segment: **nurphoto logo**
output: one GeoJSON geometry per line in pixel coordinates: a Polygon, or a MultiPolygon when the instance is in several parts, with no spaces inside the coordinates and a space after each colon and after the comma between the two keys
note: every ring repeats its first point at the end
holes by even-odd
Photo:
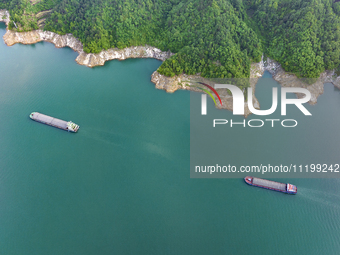
{"type": "MultiPolygon", "coordinates": [[[[308,90],[303,88],[289,87],[281,87],[281,115],[286,117],[287,113],[286,109],[288,104],[295,105],[304,115],[309,116],[313,115],[302,105],[308,102],[311,98],[311,94],[308,90]],[[287,98],[287,93],[298,93],[306,95],[302,98],[287,98]]],[[[243,91],[238,87],[234,85],[228,84],[215,84],[214,88],[211,86],[204,83],[199,83],[205,86],[212,90],[219,100],[222,106],[222,102],[220,97],[216,90],[217,89],[227,89],[231,92],[233,100],[233,115],[244,115],[245,100],[243,91]]],[[[217,125],[224,125],[230,123],[230,127],[237,125],[241,125],[244,127],[248,124],[249,127],[261,127],[267,122],[271,122],[271,126],[274,127],[275,121],[279,121],[283,127],[294,127],[298,124],[296,120],[292,119],[285,119],[281,121],[280,119],[265,119],[265,121],[261,119],[252,119],[247,121],[245,120],[242,122],[233,122],[232,119],[229,121],[225,119],[214,119],[213,124],[213,128],[217,125]],[[257,122],[257,125],[253,124],[257,122]],[[288,123],[292,123],[289,126],[288,123]]],[[[278,104],[278,94],[277,88],[272,88],[272,105],[270,109],[264,110],[256,109],[253,104],[253,97],[252,88],[248,86],[248,93],[247,104],[249,109],[251,113],[262,116],[266,116],[270,115],[276,111],[278,104]]],[[[202,93],[201,100],[201,115],[207,115],[207,95],[202,93]]],[[[210,95],[213,99],[216,106],[216,102],[213,96],[208,90],[197,87],[205,92],[210,95]]]]}

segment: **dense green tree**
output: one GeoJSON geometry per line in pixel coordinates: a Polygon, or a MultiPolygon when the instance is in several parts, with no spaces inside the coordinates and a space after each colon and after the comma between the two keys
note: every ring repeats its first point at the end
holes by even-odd
{"type": "Polygon", "coordinates": [[[72,33],[83,43],[85,52],[97,53],[104,49],[116,47],[121,48],[148,44],[159,48],[164,51],[169,50],[176,54],[162,64],[158,70],[162,74],[172,76],[182,73],[193,74],[199,73],[203,76],[213,78],[249,77],[250,63],[260,61],[263,52],[270,57],[280,62],[285,70],[296,74],[301,77],[316,78],[326,69],[340,69],[340,2],[328,0],[172,0],[42,0],[33,5],[29,0],[0,0],[0,9],[9,9],[11,16],[10,29],[21,31],[37,29],[37,21],[41,18],[39,13],[50,9],[50,14],[46,18],[44,29],[61,34],[72,33]]]}
{"type": "Polygon", "coordinates": [[[326,68],[330,70],[339,67],[340,61],[340,21],[339,17],[338,4],[328,0],[285,0],[266,0],[260,1],[244,0],[244,9],[251,17],[255,22],[251,24],[257,24],[258,29],[264,38],[264,50],[266,54],[281,63],[285,70],[296,74],[301,77],[317,78],[326,68]]]}

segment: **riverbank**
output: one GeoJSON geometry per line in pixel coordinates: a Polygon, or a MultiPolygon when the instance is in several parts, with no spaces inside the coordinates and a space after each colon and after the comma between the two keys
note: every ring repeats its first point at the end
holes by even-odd
{"type": "MultiPolygon", "coordinates": [[[[82,43],[71,34],[60,35],[53,32],[40,30],[35,30],[27,32],[15,32],[7,29],[10,20],[10,16],[8,10],[0,10],[0,21],[5,22],[7,26],[6,32],[3,38],[6,45],[11,46],[18,43],[25,44],[33,44],[42,41],[53,43],[57,48],[68,47],[79,53],[76,59],[77,63],[88,67],[103,66],[106,61],[117,59],[122,60],[130,58],[152,58],[164,61],[174,55],[170,51],[164,52],[157,48],[150,46],[134,46],[121,49],[115,48],[104,50],[97,54],[84,52],[82,43]]],[[[336,76],[334,71],[325,71],[316,82],[310,85],[305,83],[303,79],[299,79],[296,75],[285,72],[279,63],[268,58],[264,61],[262,56],[260,63],[251,63],[250,74],[250,85],[253,90],[253,104],[255,108],[260,109],[260,105],[255,95],[256,83],[266,70],[272,74],[275,81],[279,82],[282,87],[300,87],[308,89],[311,93],[312,97],[309,103],[314,105],[317,101],[317,99],[324,91],[324,83],[329,82],[340,89],[340,77],[336,76]]],[[[151,80],[155,85],[157,89],[162,89],[172,93],[179,89],[196,91],[202,93],[202,91],[191,86],[198,81],[204,82],[210,84],[211,80],[201,77],[200,74],[192,75],[181,74],[173,77],[169,77],[162,75],[156,71],[151,75],[151,80]]],[[[223,105],[217,104],[217,108],[222,109],[232,110],[233,98],[225,91],[220,91],[220,95],[223,105]]],[[[251,114],[245,101],[245,117],[251,114]]],[[[298,97],[303,97],[303,94],[297,94],[298,97]]]]}
{"type": "MultiPolygon", "coordinates": [[[[203,82],[209,84],[213,86],[212,80],[201,77],[199,74],[193,75],[189,75],[183,74],[176,76],[172,77],[168,77],[158,73],[156,70],[151,77],[151,81],[155,84],[157,89],[161,89],[165,90],[170,93],[172,93],[179,89],[189,90],[198,92],[202,93],[201,90],[191,86],[199,85],[196,82],[203,82]]],[[[222,102],[222,106],[219,103],[215,106],[219,109],[226,109],[232,111],[233,109],[233,100],[232,96],[227,93],[227,90],[218,90],[222,102]]],[[[260,105],[257,99],[254,94],[255,90],[256,83],[258,79],[255,76],[255,79],[250,79],[250,85],[253,89],[253,104],[256,109],[260,109],[260,105]]],[[[244,109],[245,117],[251,114],[246,101],[244,104],[244,109]]]]}
{"type": "Polygon", "coordinates": [[[5,23],[7,27],[10,21],[10,15],[8,11],[6,10],[0,10],[0,22],[5,22],[5,23]]]}
{"type": "Polygon", "coordinates": [[[83,51],[83,46],[81,42],[71,34],[61,35],[48,31],[37,30],[26,32],[16,32],[8,30],[7,31],[3,38],[7,46],[11,46],[18,43],[25,44],[33,44],[42,41],[53,43],[57,48],[68,47],[79,53],[78,57],[76,58],[76,62],[81,65],[84,65],[89,67],[102,66],[104,65],[106,61],[117,59],[120,60],[124,60],[130,58],[154,58],[163,61],[173,55],[171,52],[164,52],[154,47],[146,45],[147,46],[134,46],[122,49],[115,48],[104,50],[97,54],[91,53],[87,53],[83,51]]]}
{"type": "Polygon", "coordinates": [[[57,48],[68,47],[79,53],[78,57],[76,58],[76,62],[81,65],[84,65],[89,67],[102,66],[104,65],[106,61],[117,59],[120,60],[124,60],[130,58],[154,58],[163,61],[172,56],[174,54],[170,52],[164,52],[157,48],[148,45],[142,46],[133,46],[122,49],[114,48],[103,50],[98,54],[84,52],[82,43],[71,34],[60,35],[53,32],[40,30],[36,30],[25,32],[17,32],[8,30],[9,18],[9,12],[6,10],[0,10],[0,21],[5,22],[7,26],[6,33],[3,38],[7,46],[11,46],[18,43],[25,44],[33,44],[42,41],[53,43],[57,48]],[[5,15],[6,19],[2,19],[5,15]]]}
{"type": "MultiPolygon", "coordinates": [[[[280,64],[274,60],[268,58],[264,61],[262,56],[262,60],[260,62],[251,64],[250,73],[250,80],[251,86],[257,83],[258,78],[262,77],[263,74],[266,70],[272,74],[274,80],[280,83],[284,87],[300,87],[308,89],[311,93],[312,97],[310,101],[311,104],[315,104],[317,101],[317,97],[323,93],[323,83],[331,83],[340,89],[340,76],[336,76],[335,71],[326,71],[322,73],[315,83],[311,84],[307,84],[303,78],[299,78],[294,74],[289,73],[283,70],[280,64]]],[[[191,76],[185,75],[181,75],[172,77],[168,77],[161,75],[156,70],[153,74],[154,78],[154,82],[159,82],[158,87],[166,90],[169,92],[173,92],[178,89],[182,89],[183,87],[179,85],[183,80],[187,80],[188,78],[197,79],[203,79],[199,74],[191,76]]],[[[255,91],[255,87],[252,86],[254,91],[255,91]]]]}
{"type": "MultiPolygon", "coordinates": [[[[310,91],[311,95],[310,104],[316,104],[319,96],[324,93],[324,83],[331,83],[336,87],[340,88],[340,76],[336,75],[334,70],[331,71],[327,70],[320,74],[320,76],[314,83],[310,84],[306,83],[306,79],[302,78],[299,78],[294,74],[289,73],[284,70],[279,63],[271,59],[267,58],[267,60],[260,64],[263,70],[261,76],[265,70],[269,71],[272,75],[273,79],[278,82],[281,86],[286,87],[297,87],[304,88],[310,91]]],[[[296,94],[299,98],[305,96],[302,94],[296,94]]]]}
{"type": "MultiPolygon", "coordinates": [[[[278,82],[283,87],[298,87],[307,89],[311,94],[311,98],[308,104],[316,104],[318,97],[324,93],[324,83],[331,83],[340,89],[340,77],[335,74],[334,70],[321,73],[320,77],[315,82],[311,84],[306,83],[306,79],[299,78],[294,74],[289,73],[284,70],[279,63],[269,58],[263,61],[263,56],[260,62],[251,64],[250,73],[250,87],[252,87],[253,93],[253,104],[255,108],[260,109],[260,105],[255,95],[256,84],[259,78],[267,71],[271,73],[274,80],[278,82]]],[[[179,89],[186,89],[201,92],[200,90],[191,88],[185,84],[193,85],[195,81],[199,81],[209,83],[209,79],[202,78],[199,74],[195,75],[187,75],[183,74],[172,77],[167,77],[155,71],[152,75],[151,81],[156,84],[156,88],[165,90],[171,93],[179,89]]],[[[223,103],[223,106],[218,105],[216,108],[232,110],[232,98],[229,94],[225,94],[219,92],[223,103]]],[[[246,103],[245,104],[245,117],[251,114],[246,103]]],[[[304,94],[295,93],[299,99],[300,98],[304,97],[304,94]]]]}

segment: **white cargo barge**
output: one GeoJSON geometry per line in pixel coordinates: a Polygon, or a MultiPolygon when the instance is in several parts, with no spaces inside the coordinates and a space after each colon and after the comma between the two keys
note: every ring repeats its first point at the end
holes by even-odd
{"type": "Polygon", "coordinates": [[[55,118],[36,112],[32,112],[30,115],[30,118],[38,122],[55,127],[68,131],[73,132],[77,132],[79,128],[79,126],[71,121],[66,121],[55,118]]]}
{"type": "Polygon", "coordinates": [[[277,191],[290,194],[296,194],[297,192],[297,187],[294,185],[287,183],[281,183],[269,180],[258,178],[250,176],[246,176],[244,179],[247,184],[254,186],[263,188],[277,191]]]}

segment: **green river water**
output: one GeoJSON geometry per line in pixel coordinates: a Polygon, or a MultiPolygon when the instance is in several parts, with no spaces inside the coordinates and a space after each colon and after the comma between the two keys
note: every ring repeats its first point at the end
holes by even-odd
{"type": "MultiPolygon", "coordinates": [[[[1,38],[0,43],[0,254],[32,254],[36,255],[57,254],[224,254],[340,254],[340,179],[291,179],[298,186],[299,194],[292,196],[247,186],[242,179],[190,179],[190,97],[188,91],[181,91],[171,94],[156,89],[150,81],[150,75],[162,62],[152,59],[131,59],[123,61],[110,61],[102,67],[90,68],[75,64],[77,54],[68,48],[57,49],[51,43],[38,43],[34,45],[15,45],[8,48],[1,38]],[[80,125],[79,133],[73,134],[32,121],[28,116],[33,110],[66,120],[71,120],[80,125]]],[[[313,108],[317,112],[328,111],[330,118],[339,120],[340,92],[331,85],[325,85],[325,92],[313,108]]],[[[318,123],[313,132],[305,135],[311,137],[324,132],[333,132],[334,140],[338,139],[340,127],[330,129],[318,123]]],[[[323,153],[339,151],[339,146],[334,143],[316,149],[323,153]]],[[[0,22],[0,38],[5,32],[5,25],[0,22]]],[[[261,103],[261,90],[257,89],[258,96],[261,103]]],[[[257,151],[265,150],[259,143],[257,151]]],[[[285,154],[284,148],[276,153],[285,154]]]]}

